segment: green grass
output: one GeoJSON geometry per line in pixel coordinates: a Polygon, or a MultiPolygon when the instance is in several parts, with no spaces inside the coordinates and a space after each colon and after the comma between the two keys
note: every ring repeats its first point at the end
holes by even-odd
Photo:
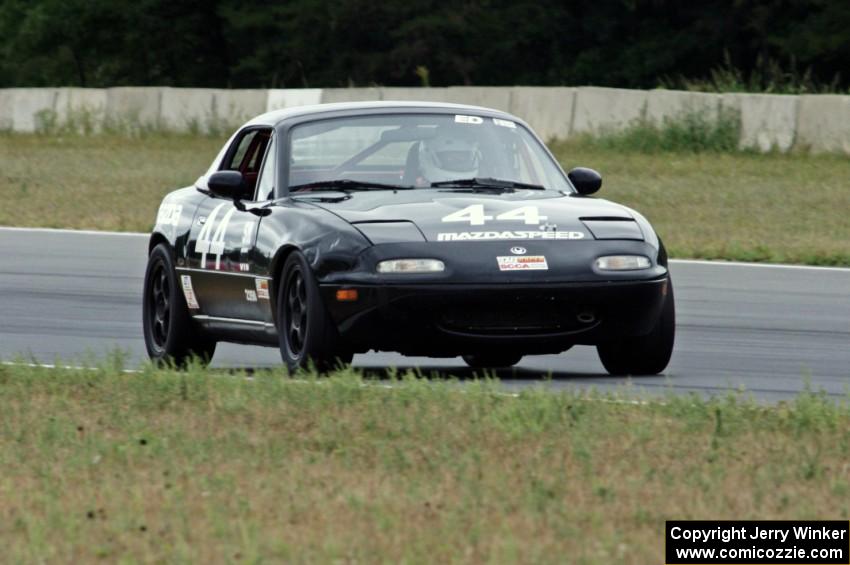
{"type": "Polygon", "coordinates": [[[131,231],[147,231],[152,227],[161,198],[171,190],[192,184],[209,166],[224,141],[216,137],[155,134],[132,137],[121,135],[38,135],[0,134],[0,198],[5,203],[0,209],[0,225],[131,231]]]}
{"type": "Polygon", "coordinates": [[[620,132],[613,132],[598,136],[584,136],[572,142],[575,144],[616,152],[664,153],[737,152],[740,135],[740,120],[736,113],[724,112],[715,118],[697,112],[684,114],[675,119],[666,119],[662,125],[657,125],[647,121],[641,121],[620,132]]]}
{"type": "Polygon", "coordinates": [[[788,405],[768,409],[733,397],[712,401],[670,397],[665,402],[619,403],[595,395],[533,391],[509,397],[487,382],[453,383],[404,377],[388,389],[348,371],[323,379],[290,380],[280,373],[259,373],[252,380],[195,369],[180,373],[147,369],[141,374],[120,373],[117,368],[75,371],[0,366],[0,540],[5,561],[22,562],[381,562],[662,563],[665,519],[850,519],[850,484],[844,471],[850,452],[850,408],[807,393],[788,405]]]}
{"type": "Polygon", "coordinates": [[[844,156],[795,154],[786,155],[712,151],[703,152],[614,150],[599,146],[601,142],[584,143],[578,141],[555,143],[553,150],[566,169],[578,165],[599,169],[604,179],[599,196],[637,209],[651,221],[674,257],[798,263],[817,265],[850,265],[850,215],[850,159],[844,156]]]}
{"type": "MultiPolygon", "coordinates": [[[[674,257],[803,263],[821,265],[850,265],[850,218],[850,160],[846,156],[794,154],[754,154],[729,150],[730,126],[696,123],[671,124],[655,131],[647,126],[597,140],[581,139],[553,143],[553,151],[567,169],[578,165],[594,167],[603,174],[604,184],[599,196],[624,203],[641,211],[653,222],[674,257]]],[[[119,135],[0,135],[0,225],[147,231],[151,228],[161,196],[175,188],[191,184],[208,166],[223,141],[218,137],[151,134],[134,137],[119,135]]]]}

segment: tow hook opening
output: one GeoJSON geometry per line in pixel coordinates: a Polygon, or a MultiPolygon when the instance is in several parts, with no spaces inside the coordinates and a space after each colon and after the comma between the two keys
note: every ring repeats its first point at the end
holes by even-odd
{"type": "Polygon", "coordinates": [[[586,310],[579,313],[575,318],[581,323],[586,324],[590,324],[596,321],[596,317],[593,311],[586,310]]]}

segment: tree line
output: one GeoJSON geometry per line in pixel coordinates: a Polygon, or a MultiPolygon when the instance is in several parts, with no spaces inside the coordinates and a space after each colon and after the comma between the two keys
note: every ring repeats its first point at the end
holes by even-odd
{"type": "Polygon", "coordinates": [[[289,0],[281,3],[256,0],[0,0],[0,86],[87,86],[152,85],[194,87],[267,88],[330,87],[382,85],[595,85],[644,88],[708,84],[719,76],[738,80],[757,90],[772,80],[846,88],[850,46],[850,3],[846,0],[469,0],[289,0]]]}

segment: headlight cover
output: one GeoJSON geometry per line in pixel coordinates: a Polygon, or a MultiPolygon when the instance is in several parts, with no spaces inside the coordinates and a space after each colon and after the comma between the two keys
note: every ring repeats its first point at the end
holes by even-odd
{"type": "Polygon", "coordinates": [[[591,232],[596,240],[631,240],[644,241],[644,235],[638,224],[632,220],[601,220],[590,218],[582,218],[582,222],[591,232]]]}
{"type": "Polygon", "coordinates": [[[615,255],[613,256],[605,256],[597,258],[595,262],[596,269],[610,271],[626,271],[647,269],[651,267],[651,262],[648,257],[637,255],[615,255]]]}
{"type": "Polygon", "coordinates": [[[377,264],[377,272],[383,274],[412,274],[437,273],[445,271],[445,265],[442,261],[434,259],[395,259],[391,260],[386,260],[382,261],[377,264]]]}

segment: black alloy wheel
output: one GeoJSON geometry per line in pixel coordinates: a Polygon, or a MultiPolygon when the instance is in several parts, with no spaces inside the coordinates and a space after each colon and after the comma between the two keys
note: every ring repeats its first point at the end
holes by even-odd
{"type": "Polygon", "coordinates": [[[152,277],[151,275],[152,285],[151,289],[152,295],[148,307],[150,311],[148,314],[153,322],[151,330],[154,344],[158,349],[164,349],[166,345],[169,331],[171,310],[170,295],[170,288],[167,273],[164,265],[162,261],[157,261],[154,267],[152,277]]]}
{"type": "Polygon", "coordinates": [[[210,361],[216,349],[216,342],[205,335],[190,316],[182,290],[177,283],[177,276],[174,269],[171,249],[165,244],[158,244],[151,252],[145,274],[143,302],[143,328],[146,348],[151,360],[158,364],[184,366],[193,358],[204,364],[210,361]]]}
{"type": "Polygon", "coordinates": [[[313,368],[320,372],[324,372],[352,362],[353,354],[342,346],[335,326],[327,310],[320,294],[318,283],[308,262],[302,253],[294,251],[287,258],[283,266],[278,293],[277,308],[277,323],[281,356],[288,369],[293,372],[302,369],[313,368]]]}
{"type": "Polygon", "coordinates": [[[302,355],[308,327],[308,319],[307,314],[308,310],[306,288],[303,274],[300,268],[294,268],[289,274],[286,284],[285,318],[286,322],[286,337],[289,349],[294,358],[302,355]]]}

